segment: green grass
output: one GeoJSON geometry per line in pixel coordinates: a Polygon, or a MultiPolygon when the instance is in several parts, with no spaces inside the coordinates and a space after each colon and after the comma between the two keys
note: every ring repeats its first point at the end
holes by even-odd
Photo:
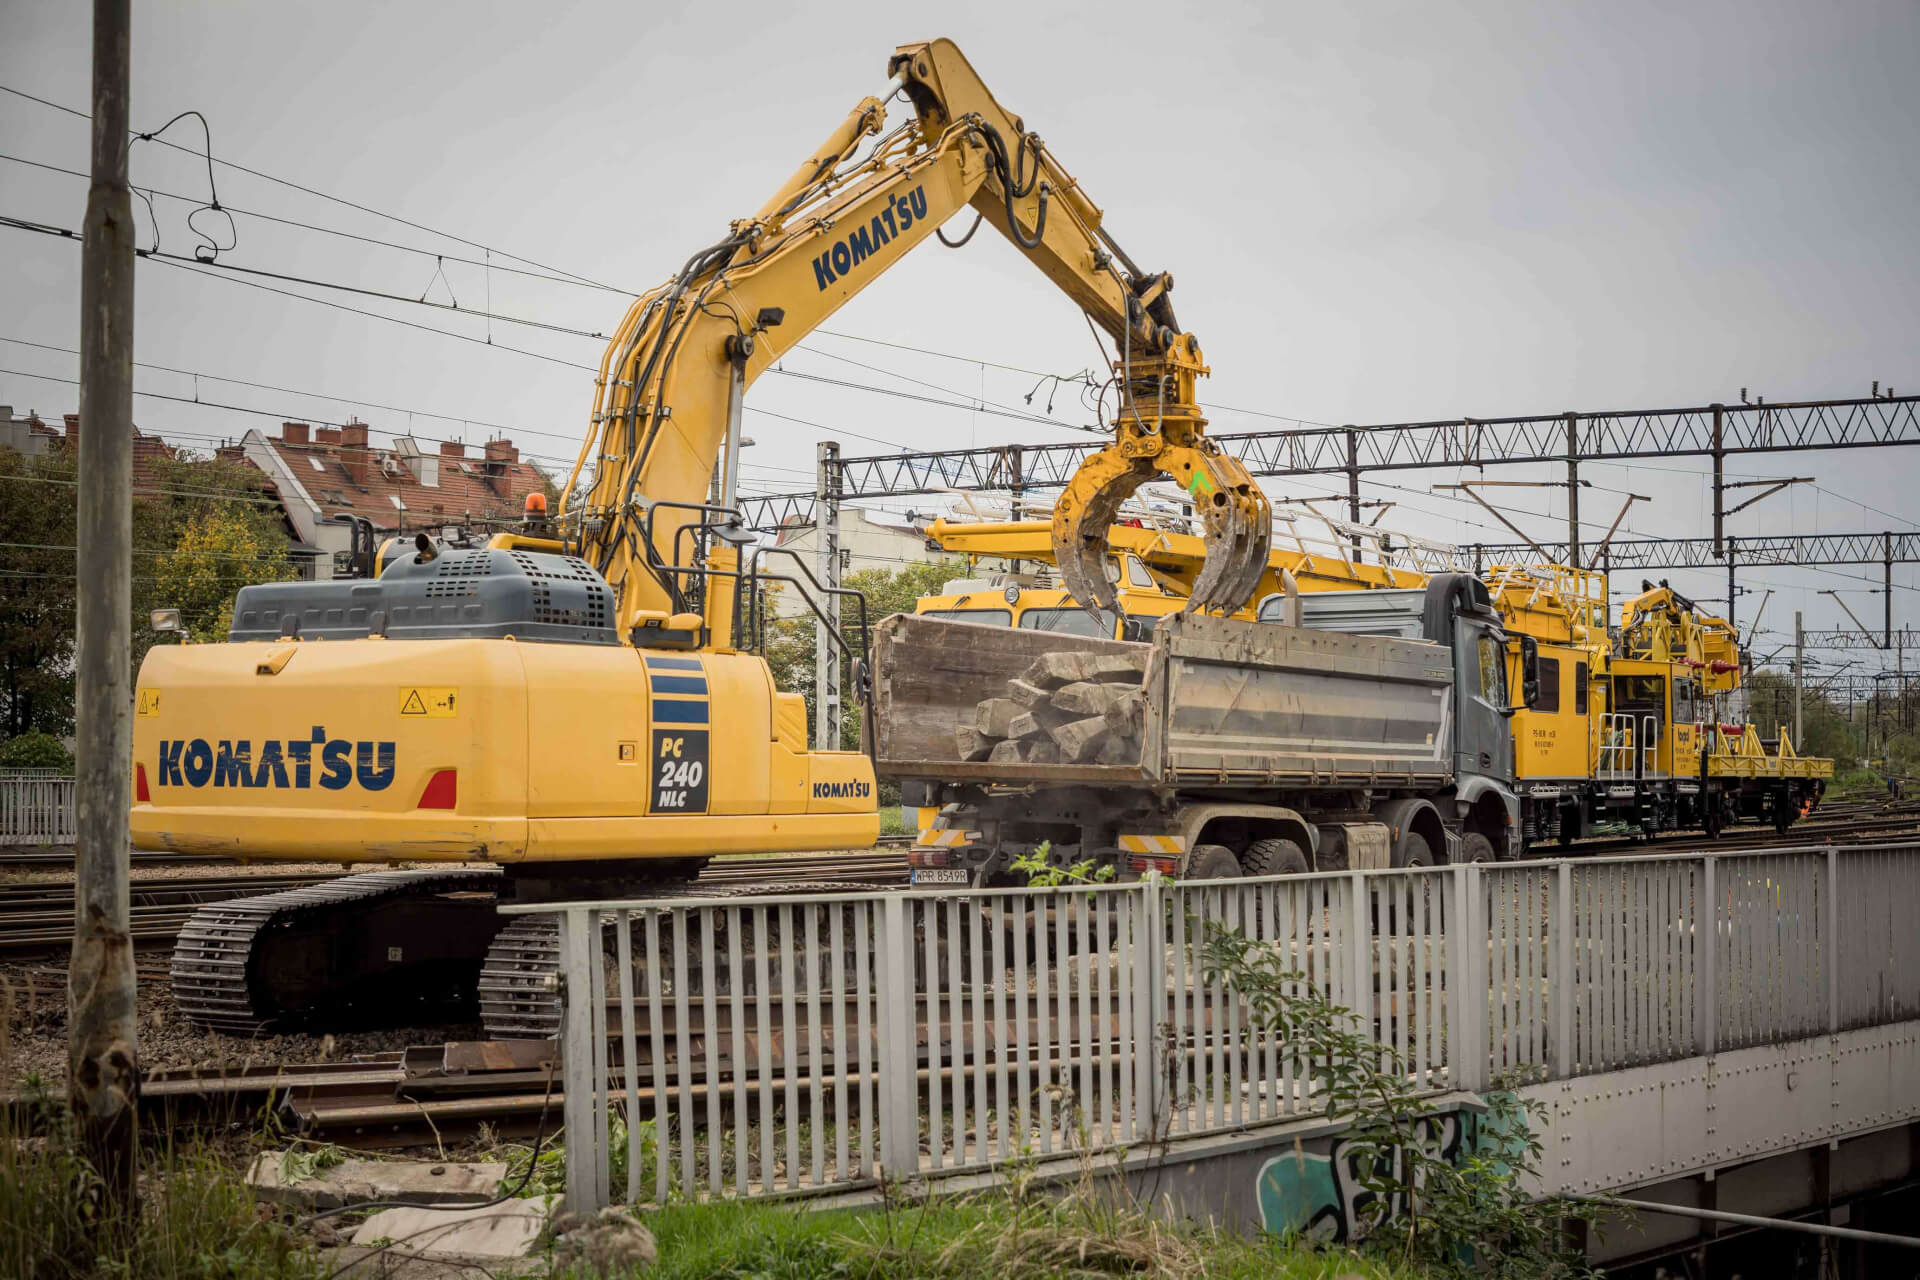
{"type": "Polygon", "coordinates": [[[966,1202],[946,1201],[874,1211],[807,1212],[804,1208],[758,1207],[734,1202],[670,1207],[642,1216],[657,1238],[661,1261],[648,1280],[1051,1280],[1056,1277],[1134,1276],[1216,1280],[1413,1280],[1413,1273],[1390,1269],[1347,1252],[1298,1250],[1273,1237],[1244,1238],[1210,1230],[1169,1226],[1133,1209],[1099,1208],[1080,1196],[1064,1201],[995,1196],[966,1202]]]}
{"type": "Polygon", "coordinates": [[[46,1139],[20,1139],[0,1128],[0,1276],[37,1280],[78,1280],[82,1277],[110,1276],[120,1280],[319,1280],[326,1273],[310,1244],[281,1224],[264,1216],[249,1188],[228,1163],[206,1148],[164,1144],[142,1152],[141,1213],[131,1232],[110,1231],[87,1211],[90,1171],[58,1126],[46,1139]]]}

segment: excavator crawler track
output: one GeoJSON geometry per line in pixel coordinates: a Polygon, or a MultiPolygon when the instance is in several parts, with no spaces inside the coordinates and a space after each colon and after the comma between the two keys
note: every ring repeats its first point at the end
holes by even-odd
{"type": "MultiPolygon", "coordinates": [[[[488,950],[479,978],[479,1005],[486,1036],[497,1039],[554,1037],[560,1034],[563,1005],[560,984],[560,928],[557,916],[543,914],[519,917],[498,932],[488,950]]],[[[724,919],[716,924],[715,973],[707,974],[701,967],[702,947],[694,936],[677,942],[677,918],[667,914],[657,927],[657,950],[648,952],[648,932],[636,915],[630,937],[636,994],[647,990],[644,978],[650,959],[671,973],[676,963],[676,948],[682,949],[690,993],[697,994],[712,982],[716,991],[726,990],[734,979],[727,966],[728,941],[724,919]]],[[[645,895],[649,901],[740,899],[779,895],[871,892],[871,884],[819,882],[729,886],[696,883],[649,886],[645,895]]],[[[611,915],[602,917],[602,962],[610,1001],[618,990],[617,937],[611,915]]],[[[777,921],[770,932],[769,946],[781,946],[777,921]]]]}
{"type": "Polygon", "coordinates": [[[384,1019],[411,1003],[424,1007],[447,995],[463,967],[462,952],[477,952],[476,926],[489,939],[494,929],[493,898],[502,880],[497,868],[373,871],[270,894],[209,904],[196,911],[179,934],[172,958],[171,985],[179,1011],[198,1026],[236,1035],[257,1035],[306,1021],[319,1010],[384,1019]],[[384,922],[380,919],[389,903],[408,917],[384,922]],[[364,958],[371,964],[357,969],[352,961],[364,958]]]}

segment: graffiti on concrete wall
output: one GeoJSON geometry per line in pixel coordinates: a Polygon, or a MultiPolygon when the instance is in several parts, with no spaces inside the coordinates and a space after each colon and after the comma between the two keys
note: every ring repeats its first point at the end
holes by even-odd
{"type": "MultiPolygon", "coordinates": [[[[1366,1161],[1382,1159],[1335,1134],[1295,1145],[1292,1150],[1263,1162],[1257,1176],[1256,1195],[1264,1229],[1317,1242],[1346,1243],[1367,1222],[1379,1220],[1379,1196],[1368,1188],[1366,1161]]],[[[1425,1149],[1454,1164],[1467,1152],[1492,1153],[1500,1167],[1519,1158],[1529,1137],[1525,1111],[1511,1094],[1498,1092],[1483,1096],[1490,1105],[1486,1114],[1466,1109],[1435,1114],[1423,1122],[1425,1149]]],[[[1404,1212],[1405,1204],[1385,1205],[1387,1218],[1404,1212]]],[[[1399,1171],[1387,1166],[1376,1171],[1391,1175],[1399,1171]]]]}
{"type": "MultiPolygon", "coordinates": [[[[1258,1172],[1257,1197],[1264,1229],[1322,1243],[1348,1243],[1359,1224],[1380,1218],[1379,1195],[1366,1185],[1369,1180],[1366,1162],[1384,1158],[1341,1137],[1296,1145],[1293,1151],[1267,1160],[1258,1172]]],[[[1424,1121],[1425,1145],[1445,1160],[1454,1161],[1479,1138],[1474,1114],[1456,1112],[1433,1116],[1424,1121]]],[[[1385,1205],[1389,1218],[1403,1211],[1404,1204],[1385,1205]]],[[[1375,1167],[1377,1172],[1391,1175],[1397,1170],[1375,1167]]]]}

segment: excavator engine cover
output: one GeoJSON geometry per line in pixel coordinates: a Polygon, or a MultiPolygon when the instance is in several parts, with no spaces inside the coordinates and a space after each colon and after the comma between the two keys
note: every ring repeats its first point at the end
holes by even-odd
{"type": "Polygon", "coordinates": [[[443,551],[429,561],[408,555],[395,560],[378,579],[261,584],[242,588],[235,603],[229,640],[236,642],[298,638],[336,640],[382,634],[391,639],[517,638],[555,643],[617,645],[613,589],[591,565],[576,557],[530,551],[483,548],[443,551]]]}

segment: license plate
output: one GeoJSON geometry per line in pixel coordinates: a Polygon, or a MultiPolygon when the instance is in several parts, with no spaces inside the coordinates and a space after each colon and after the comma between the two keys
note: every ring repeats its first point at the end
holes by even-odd
{"type": "Polygon", "coordinates": [[[970,874],[966,868],[914,868],[911,872],[911,885],[931,885],[970,884],[970,874]]]}

